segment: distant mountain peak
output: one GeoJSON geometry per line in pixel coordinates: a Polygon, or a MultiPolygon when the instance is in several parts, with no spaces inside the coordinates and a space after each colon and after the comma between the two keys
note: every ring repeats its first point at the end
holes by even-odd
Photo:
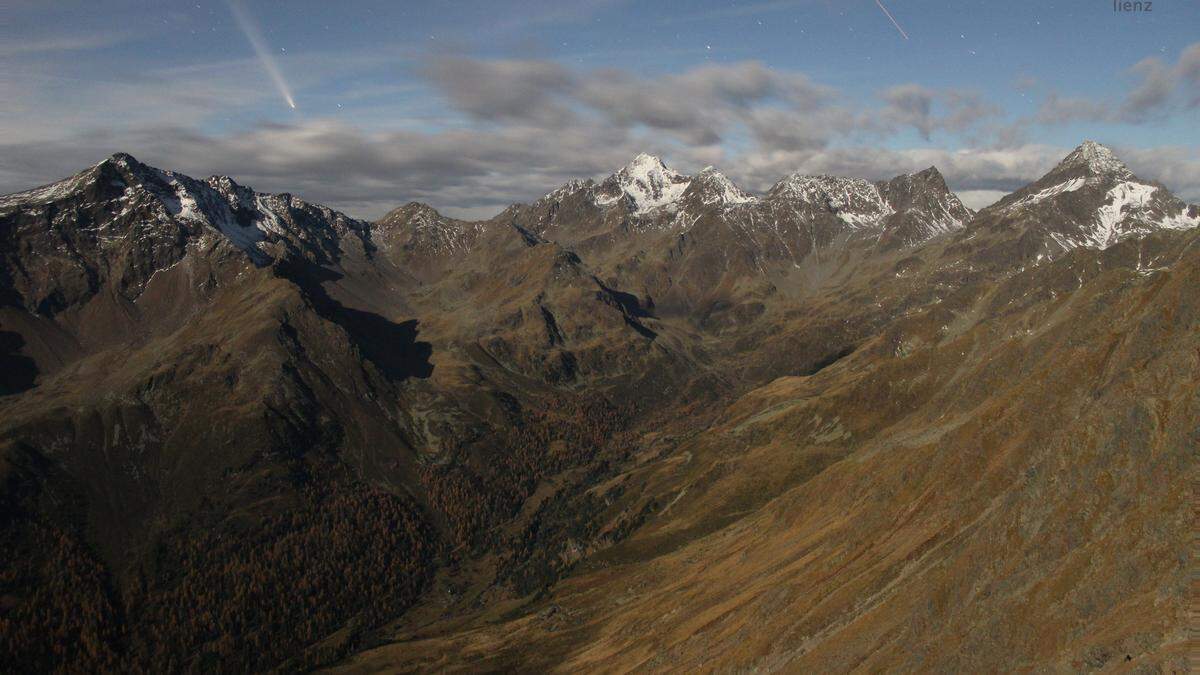
{"type": "Polygon", "coordinates": [[[415,228],[444,227],[451,220],[446,218],[431,205],[417,201],[409,201],[409,202],[389,212],[377,221],[376,225],[386,228],[390,227],[407,226],[415,228]]]}
{"type": "Polygon", "coordinates": [[[626,170],[633,172],[657,169],[670,171],[660,157],[642,152],[635,156],[625,167],[626,170]]]}
{"type": "Polygon", "coordinates": [[[1090,173],[1096,175],[1126,177],[1132,176],[1132,172],[1128,168],[1108,147],[1091,140],[1086,140],[1062,160],[1055,168],[1054,172],[1065,170],[1084,169],[1090,173]]]}
{"type": "Polygon", "coordinates": [[[416,201],[411,201],[393,210],[375,223],[381,247],[388,248],[397,245],[413,250],[418,250],[433,256],[445,256],[469,250],[485,229],[483,222],[470,223],[447,217],[428,204],[416,201]]]}
{"type": "Polygon", "coordinates": [[[1103,249],[1123,239],[1162,229],[1188,229],[1200,225],[1200,215],[1195,207],[1185,203],[1159,184],[1139,179],[1109,148],[1087,139],[1041,179],[1007,196],[989,210],[1019,221],[1025,221],[1042,231],[1062,250],[1082,247],[1103,249]]]}
{"type": "Polygon", "coordinates": [[[906,244],[918,243],[938,235],[962,229],[973,214],[949,188],[944,178],[935,166],[918,172],[901,175],[887,181],[880,181],[877,185],[883,197],[896,213],[889,224],[892,236],[906,244]]]}
{"type": "Polygon", "coordinates": [[[715,204],[732,205],[752,203],[758,201],[755,197],[739,187],[723,174],[711,166],[706,166],[693,180],[687,192],[697,194],[701,202],[706,205],[715,204]]]}
{"type": "Polygon", "coordinates": [[[606,206],[625,198],[632,200],[634,214],[643,214],[678,200],[687,189],[692,179],[669,168],[656,156],[641,152],[628,164],[603,182],[596,200],[597,205],[606,206]]]}
{"type": "Polygon", "coordinates": [[[943,175],[937,167],[931,165],[925,169],[917,172],[911,173],[906,175],[912,178],[920,179],[926,181],[940,181],[942,185],[945,185],[945,180],[943,175]]]}
{"type": "Polygon", "coordinates": [[[116,152],[99,164],[109,163],[127,167],[132,166],[147,166],[128,153],[124,152],[116,152]]]}

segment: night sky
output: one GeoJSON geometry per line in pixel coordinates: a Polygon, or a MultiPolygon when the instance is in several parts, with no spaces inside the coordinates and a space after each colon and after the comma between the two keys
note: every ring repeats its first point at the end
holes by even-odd
{"type": "Polygon", "coordinates": [[[8,1],[0,27],[0,193],[12,192],[61,178],[123,150],[150,164],[199,176],[224,173],[259,190],[288,191],[361,217],[375,217],[406,200],[423,200],[454,216],[487,217],[514,201],[531,201],[570,178],[605,176],[642,151],[660,155],[672,167],[689,173],[711,163],[748,189],[761,191],[788,172],[848,174],[876,179],[937,165],[969,205],[978,207],[1037,177],[1086,137],[1108,144],[1141,176],[1159,180],[1192,202],[1200,195],[1200,1],[1157,0],[1148,12],[1115,12],[1112,0],[977,2],[782,0],[751,2],[502,1],[402,2],[243,0],[231,2],[8,1]]]}

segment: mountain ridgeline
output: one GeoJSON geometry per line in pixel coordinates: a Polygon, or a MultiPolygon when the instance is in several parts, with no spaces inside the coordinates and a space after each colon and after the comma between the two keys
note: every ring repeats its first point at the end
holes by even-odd
{"type": "Polygon", "coordinates": [[[368,223],[286,194],[261,194],[224,176],[198,180],[118,154],[62,182],[0,198],[0,671],[517,670],[1011,671],[1187,668],[1191,501],[1189,476],[1200,437],[1200,208],[1135,175],[1104,146],[1087,141],[1039,180],[975,213],[963,206],[934,167],[885,181],[790,174],[762,194],[749,194],[712,167],[684,176],[646,154],[601,181],[575,181],[484,221],[457,221],[414,201],[368,223]]]}

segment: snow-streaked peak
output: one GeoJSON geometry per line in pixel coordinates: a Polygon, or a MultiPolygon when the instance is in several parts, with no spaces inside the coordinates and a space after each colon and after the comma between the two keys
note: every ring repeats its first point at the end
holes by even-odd
{"type": "Polygon", "coordinates": [[[398,242],[407,248],[421,249],[432,255],[443,256],[469,252],[485,230],[488,221],[468,222],[446,217],[428,204],[412,201],[390,212],[376,222],[379,247],[385,250],[392,248],[398,242]]]}
{"type": "Polygon", "coordinates": [[[1091,140],[1086,140],[1060,162],[1055,171],[1068,169],[1083,168],[1093,174],[1108,176],[1129,177],[1133,174],[1128,168],[1108,147],[1091,140]]]}
{"type": "Polygon", "coordinates": [[[227,241],[246,252],[255,264],[266,264],[271,260],[267,245],[281,239],[306,245],[312,242],[313,227],[327,228],[332,231],[360,230],[365,224],[321,206],[308,204],[288,194],[258,193],[222,175],[198,180],[178,172],[159,169],[143,163],[126,153],[117,153],[94,166],[72,177],[51,185],[0,199],[0,209],[38,209],[48,202],[61,202],[58,211],[68,217],[76,209],[111,201],[111,220],[131,225],[134,237],[177,236],[177,226],[184,225],[185,231],[218,233],[227,241]]]}
{"type": "Polygon", "coordinates": [[[716,204],[727,205],[732,205],[752,203],[757,201],[756,197],[744,191],[712,166],[707,166],[693,180],[693,189],[699,188],[700,200],[706,205],[716,204]]]}
{"type": "Polygon", "coordinates": [[[895,211],[881,195],[878,186],[864,179],[837,176],[792,174],[783,179],[770,189],[768,197],[775,200],[798,201],[817,208],[825,209],[853,227],[863,227],[876,224],[895,211]]]}
{"type": "Polygon", "coordinates": [[[962,229],[973,214],[949,188],[940,172],[932,166],[919,172],[904,174],[888,180],[876,183],[888,205],[896,211],[900,221],[891,225],[903,228],[902,238],[910,242],[919,242],[950,232],[962,229]]]}
{"type": "Polygon", "coordinates": [[[1104,249],[1126,238],[1144,235],[1160,229],[1189,229],[1200,225],[1200,210],[1184,203],[1160,185],[1138,178],[1105,146],[1090,140],[1082,143],[1041,179],[1002,201],[998,209],[1012,217],[1032,219],[1050,231],[1050,238],[1065,250],[1080,247],[1104,249]]]}
{"type": "Polygon", "coordinates": [[[596,196],[596,204],[603,206],[612,204],[623,198],[632,199],[634,214],[643,214],[676,201],[681,197],[688,187],[692,179],[669,168],[657,156],[641,153],[602,184],[600,192],[596,196]]]}
{"type": "Polygon", "coordinates": [[[542,197],[543,200],[557,201],[562,199],[566,196],[587,188],[592,187],[592,181],[588,180],[572,179],[563,185],[553,190],[542,197]]]}

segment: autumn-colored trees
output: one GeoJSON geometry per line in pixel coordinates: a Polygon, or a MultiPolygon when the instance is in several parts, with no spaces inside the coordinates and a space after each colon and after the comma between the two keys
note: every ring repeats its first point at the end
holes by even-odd
{"type": "Polygon", "coordinates": [[[526,410],[519,422],[493,431],[492,435],[473,443],[449,448],[452,458],[449,462],[424,467],[421,477],[433,508],[440,513],[449,527],[453,545],[461,549],[468,549],[482,545],[481,536],[495,525],[512,517],[534,490],[540,480],[570,467],[583,465],[595,460],[600,449],[611,444],[614,433],[627,413],[603,399],[576,397],[563,395],[526,410]],[[470,462],[472,452],[484,455],[481,461],[470,462]]]}
{"type": "Polygon", "coordinates": [[[149,630],[153,639],[131,639],[128,658],[153,670],[167,669],[180,659],[211,659],[226,669],[253,670],[275,665],[327,637],[355,616],[368,626],[398,614],[414,601],[426,580],[431,544],[421,518],[410,503],[391,494],[359,486],[305,490],[300,508],[266,518],[260,523],[235,532],[214,532],[206,536],[174,538],[159,551],[159,577],[129,595],[131,625],[149,630]]]}
{"type": "MultiPolygon", "coordinates": [[[[158,536],[150,550],[135,557],[137,567],[114,578],[78,531],[60,529],[26,512],[0,531],[0,671],[75,671],[174,672],[192,670],[248,671],[316,665],[305,653],[321,643],[334,644],[333,656],[353,646],[353,626],[370,628],[400,615],[418,598],[431,577],[436,557],[444,553],[465,557],[498,544],[497,527],[514,517],[542,480],[568,469],[602,467],[625,413],[603,400],[565,396],[523,408],[516,423],[501,425],[489,435],[448,447],[448,461],[421,469],[426,504],[351,479],[309,476],[292,494],[272,504],[204,520],[195,514],[158,536]]],[[[539,541],[536,532],[510,540],[512,560],[528,558],[539,541]]]]}
{"type": "Polygon", "coordinates": [[[39,520],[21,521],[0,518],[0,672],[44,672],[61,669],[83,671],[108,670],[117,667],[118,657],[115,648],[120,629],[120,617],[110,594],[110,581],[102,564],[70,533],[39,520]]]}
{"type": "Polygon", "coordinates": [[[401,613],[418,595],[427,579],[432,542],[419,513],[404,499],[359,485],[305,489],[296,508],[253,522],[206,531],[182,528],[162,539],[151,573],[128,585],[119,604],[111,601],[105,569],[73,537],[40,524],[23,533],[5,532],[6,553],[0,576],[0,672],[97,671],[171,672],[194,669],[236,671],[262,670],[279,664],[325,638],[355,617],[368,627],[401,613]]]}

